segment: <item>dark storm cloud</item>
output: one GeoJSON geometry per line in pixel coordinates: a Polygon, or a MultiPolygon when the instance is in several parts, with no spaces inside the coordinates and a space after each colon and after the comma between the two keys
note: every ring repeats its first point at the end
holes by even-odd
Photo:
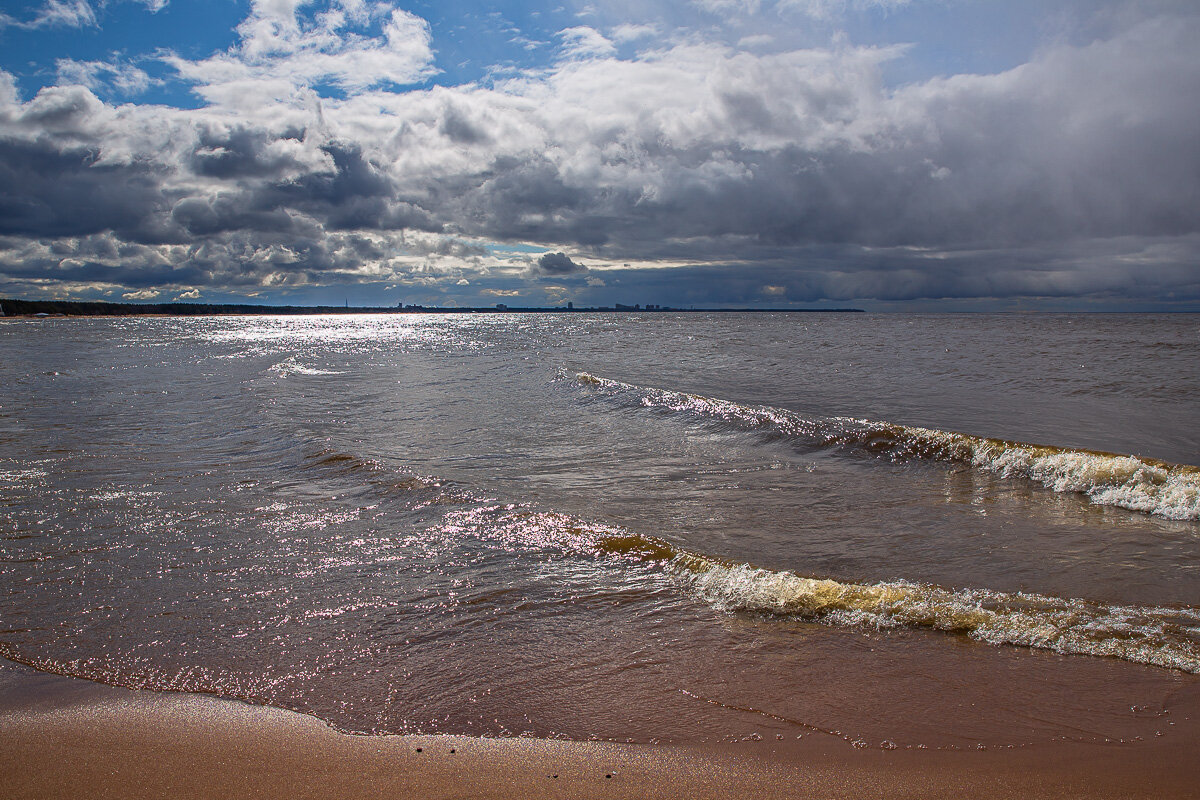
{"type": "Polygon", "coordinates": [[[242,125],[229,129],[202,127],[198,130],[195,148],[189,158],[191,168],[198,175],[222,179],[230,179],[277,176],[285,170],[297,166],[294,160],[270,148],[272,143],[280,139],[303,140],[304,131],[286,131],[280,136],[273,136],[268,131],[242,125]]]}
{"type": "Polygon", "coordinates": [[[316,168],[299,162],[293,157],[269,152],[270,143],[286,139],[303,140],[302,134],[279,137],[238,129],[220,137],[204,134],[189,160],[196,174],[207,177],[237,179],[217,184],[222,187],[214,194],[185,197],[174,206],[171,216],[190,236],[202,236],[224,231],[245,230],[274,233],[303,230],[308,235],[318,235],[317,227],[331,231],[412,229],[435,232],[442,227],[425,209],[397,198],[393,180],[365,158],[360,147],[353,143],[332,141],[314,149],[330,158],[332,170],[323,165],[316,168]]]}
{"type": "Polygon", "coordinates": [[[330,142],[320,148],[334,163],[334,172],[310,172],[290,180],[270,184],[259,189],[252,200],[254,206],[261,209],[296,209],[322,221],[329,230],[375,229],[387,230],[408,228],[435,231],[442,227],[425,211],[415,205],[396,200],[396,187],[388,176],[365,159],[359,145],[345,142],[330,142]]]}
{"type": "Polygon", "coordinates": [[[440,226],[423,208],[396,198],[392,180],[365,159],[358,144],[332,141],[310,149],[305,161],[302,131],[197,125],[192,140],[174,140],[175,150],[135,153],[133,158],[104,158],[137,122],[114,119],[86,88],[72,87],[44,91],[14,114],[9,114],[10,133],[0,137],[0,233],[38,238],[77,237],[110,231],[129,242],[185,244],[215,234],[238,230],[319,238],[323,230],[437,230],[440,226]],[[190,187],[178,185],[193,175],[190,187]],[[314,153],[325,158],[314,163],[314,153]]]}
{"type": "Polygon", "coordinates": [[[553,253],[547,253],[538,258],[532,266],[532,273],[547,276],[560,276],[569,275],[586,271],[587,267],[574,261],[560,251],[553,253]]]}
{"type": "Polygon", "coordinates": [[[169,203],[160,172],[154,165],[142,163],[112,165],[97,163],[98,150],[82,145],[59,146],[43,141],[25,141],[0,138],[0,233],[33,237],[81,236],[108,230],[132,240],[162,240],[155,218],[169,203]]]}
{"type": "Polygon", "coordinates": [[[775,307],[835,305],[852,307],[865,298],[903,303],[927,301],[959,305],[978,298],[997,300],[1025,298],[1063,308],[1073,300],[1108,301],[1117,309],[1121,303],[1140,302],[1190,307],[1200,298],[1200,273],[1191,260],[1172,261],[1168,254],[1157,254],[1158,265],[1134,271],[1121,264],[1122,259],[1147,255],[1135,242],[1123,242],[1100,253],[1082,253],[1064,249],[1042,248],[983,255],[977,253],[945,254],[933,268],[920,252],[866,252],[835,248],[814,248],[803,254],[801,266],[789,261],[712,264],[660,269],[609,269],[599,272],[606,284],[598,288],[582,288],[572,293],[577,305],[645,302],[687,307],[726,307],[749,306],[775,307]]]}
{"type": "Polygon", "coordinates": [[[545,159],[517,159],[502,156],[494,160],[488,173],[480,181],[464,186],[460,197],[448,197],[444,199],[445,206],[461,208],[462,228],[504,240],[542,237],[550,219],[573,222],[581,210],[586,210],[588,193],[585,188],[566,185],[555,164],[545,159]]]}

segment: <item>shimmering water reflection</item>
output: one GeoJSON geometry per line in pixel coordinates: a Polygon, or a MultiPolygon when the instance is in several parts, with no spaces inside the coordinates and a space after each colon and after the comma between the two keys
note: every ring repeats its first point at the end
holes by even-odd
{"type": "MultiPolygon", "coordinates": [[[[1004,469],[894,435],[914,428],[1054,446],[1056,453],[1102,450],[1175,465],[1200,464],[1200,321],[1196,317],[760,315],[498,315],[60,320],[0,324],[0,650],[40,668],[132,686],[212,692],[307,711],[348,730],[451,732],[687,741],[763,736],[831,735],[876,746],[1009,746],[1060,738],[1113,739],[1155,736],[1174,691],[1194,685],[1200,571],[1198,522],[1106,502],[1101,483],[1059,486],[1033,469],[1004,469]],[[763,587],[807,577],[846,587],[930,587],[909,617],[895,607],[770,600],[763,587]],[[1050,604],[1022,620],[1033,633],[1019,646],[941,621],[942,605],[1037,602],[1050,604]],[[1069,656],[1053,631],[1084,633],[1122,657],[1069,656]],[[1177,658],[1178,670],[1135,655],[1156,648],[1177,658]],[[838,418],[892,426],[828,428],[838,418]]],[[[1186,468],[1182,496],[1161,507],[1187,509],[1186,468]]]]}

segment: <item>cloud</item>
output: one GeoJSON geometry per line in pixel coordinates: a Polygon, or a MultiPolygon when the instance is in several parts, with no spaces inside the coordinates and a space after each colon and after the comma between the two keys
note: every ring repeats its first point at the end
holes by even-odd
{"type": "Polygon", "coordinates": [[[617,26],[610,32],[611,40],[617,43],[624,43],[658,36],[660,32],[659,26],[654,24],[635,24],[625,23],[617,26]]]}
{"type": "Polygon", "coordinates": [[[263,104],[307,98],[304,90],[327,83],[352,93],[376,86],[414,84],[435,74],[428,22],[388,2],[363,3],[352,0],[334,0],[324,11],[311,15],[302,13],[300,0],[254,0],[249,17],[237,27],[240,42],[228,51],[197,62],[171,55],[166,61],[185,79],[195,84],[197,93],[211,103],[250,112],[263,104]]]}
{"type": "Polygon", "coordinates": [[[580,288],[573,294],[577,304],[652,302],[703,307],[817,305],[853,306],[869,300],[875,303],[913,303],[925,301],[966,308],[983,298],[994,304],[1025,299],[1058,308],[1080,308],[1089,303],[1114,309],[1134,305],[1193,307],[1200,294],[1200,278],[1188,262],[1160,263],[1144,270],[1129,269],[1127,260],[1140,260],[1145,254],[1136,242],[1121,242],[1117,246],[1083,252],[1070,248],[1039,248],[981,256],[973,253],[944,254],[932,270],[924,254],[814,249],[804,254],[801,267],[789,261],[711,264],[666,268],[620,268],[607,270],[608,286],[580,288]]]}
{"type": "Polygon", "coordinates": [[[74,130],[107,115],[104,108],[89,91],[81,87],[45,90],[25,106],[17,122],[43,132],[37,139],[0,137],[0,183],[13,188],[0,195],[0,233],[34,237],[76,237],[110,230],[129,240],[156,240],[162,237],[160,214],[169,201],[163,186],[164,169],[150,162],[120,164],[103,161],[101,147],[72,141],[74,130]],[[56,142],[54,133],[62,134],[62,140],[56,142]]]}
{"type": "MultiPolygon", "coordinates": [[[[29,19],[20,20],[0,11],[0,30],[7,26],[28,30],[53,27],[67,27],[74,28],[99,27],[100,23],[97,8],[90,0],[47,0],[29,19]]],[[[168,6],[169,0],[131,0],[145,6],[153,14],[168,6]]],[[[106,0],[99,0],[99,8],[102,12],[107,4],[106,0]]]]}
{"type": "Polygon", "coordinates": [[[761,9],[761,0],[691,0],[692,5],[712,14],[725,17],[754,14],[761,9]]]}
{"type": "Polygon", "coordinates": [[[816,19],[829,19],[853,11],[880,9],[887,11],[893,11],[911,4],[914,0],[777,0],[776,6],[778,10],[785,12],[791,11],[801,13],[816,19]]]}
{"type": "Polygon", "coordinates": [[[567,275],[586,271],[587,267],[574,261],[561,252],[543,254],[531,266],[531,272],[538,275],[555,276],[567,275]]]}
{"type": "Polygon", "coordinates": [[[144,93],[154,82],[145,71],[128,64],[119,64],[97,61],[79,61],[65,58],[56,60],[59,85],[76,84],[84,86],[93,91],[112,88],[123,94],[132,95],[144,93]]]}
{"type": "Polygon", "coordinates": [[[52,27],[56,26],[73,27],[97,26],[97,20],[95,12],[88,0],[48,0],[45,4],[37,13],[33,20],[27,23],[22,27],[52,27]]]}
{"type": "Polygon", "coordinates": [[[612,42],[595,29],[587,26],[578,26],[559,31],[558,35],[562,41],[561,51],[564,58],[571,60],[597,58],[603,58],[614,55],[616,49],[612,42]]]}
{"type": "Polygon", "coordinates": [[[767,46],[774,43],[775,37],[769,34],[753,34],[739,38],[737,45],[739,49],[750,49],[767,46]]]}
{"type": "Polygon", "coordinates": [[[1200,159],[1194,109],[1200,108],[1200,16],[1185,9],[1140,17],[1085,45],[1054,44],[1014,70],[946,76],[888,89],[882,75],[906,48],[855,46],[844,40],[821,48],[742,51],[692,35],[623,58],[594,27],[564,30],[560,61],[483,86],[415,86],[435,72],[429,25],[389,3],[255,2],[232,49],[201,60],[165,57],[204,101],[197,109],[105,102],[94,94],[121,74],[115,62],[62,61],[62,82],[23,100],[11,75],[0,74],[0,274],[12,285],[120,286],[122,291],[277,291],[357,282],[426,287],[431,291],[514,291],[551,275],[594,296],[634,286],[648,302],[677,303],[670,293],[742,302],[983,297],[1158,296],[1200,302],[1194,267],[1200,257],[1200,224],[1194,214],[1200,159]],[[510,245],[521,261],[490,256],[497,244],[510,245]]]}

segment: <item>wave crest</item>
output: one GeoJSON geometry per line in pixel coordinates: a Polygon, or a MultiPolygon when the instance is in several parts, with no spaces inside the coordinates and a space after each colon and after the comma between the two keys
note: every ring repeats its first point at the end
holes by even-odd
{"type": "Polygon", "coordinates": [[[872,584],[854,584],[753,567],[749,564],[728,562],[683,550],[651,537],[624,533],[599,537],[593,545],[602,552],[651,561],[660,561],[681,579],[684,586],[717,611],[763,613],[849,627],[929,629],[965,635],[990,644],[1023,646],[1062,653],[1120,658],[1127,661],[1200,674],[1200,609],[1109,605],[1091,601],[977,589],[953,590],[926,584],[897,581],[872,584]]]}
{"type": "Polygon", "coordinates": [[[1200,468],[1134,456],[1082,449],[1061,448],[890,423],[844,417],[810,418],[784,409],[751,405],[668,390],[637,386],[578,372],[578,383],[609,397],[643,407],[719,421],[734,427],[799,440],[811,446],[853,448],[901,459],[911,458],[964,463],[1007,477],[1024,477],[1057,492],[1084,493],[1092,503],[1147,513],[1175,520],[1200,520],[1200,468]]]}

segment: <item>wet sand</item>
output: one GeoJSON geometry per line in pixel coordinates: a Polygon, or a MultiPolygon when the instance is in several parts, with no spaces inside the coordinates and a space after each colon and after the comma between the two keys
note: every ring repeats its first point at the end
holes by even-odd
{"type": "Polygon", "coordinates": [[[521,739],[493,740],[451,736],[359,736],[340,733],[311,716],[206,696],[128,690],[46,674],[8,663],[0,666],[0,793],[5,798],[111,797],[400,798],[723,798],[727,797],[1062,798],[1200,797],[1200,692],[1182,693],[1172,704],[1173,725],[1155,740],[1122,745],[1064,743],[1026,749],[986,751],[891,751],[852,748],[842,741],[811,737],[792,742],[763,741],[715,746],[659,746],[521,739]]]}

